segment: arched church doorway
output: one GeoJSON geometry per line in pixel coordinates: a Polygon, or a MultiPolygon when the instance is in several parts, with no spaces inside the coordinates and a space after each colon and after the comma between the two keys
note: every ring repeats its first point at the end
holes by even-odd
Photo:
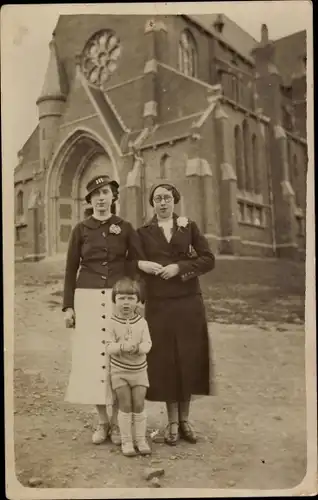
{"type": "MultiPolygon", "coordinates": [[[[49,255],[66,252],[71,231],[75,224],[85,217],[90,206],[85,202],[86,186],[88,181],[96,175],[106,174],[118,181],[118,173],[114,162],[104,147],[90,134],[75,134],[64,145],[53,166],[48,178],[47,191],[47,219],[48,225],[47,250],[49,255]]],[[[117,207],[117,214],[120,208],[117,207]]]]}

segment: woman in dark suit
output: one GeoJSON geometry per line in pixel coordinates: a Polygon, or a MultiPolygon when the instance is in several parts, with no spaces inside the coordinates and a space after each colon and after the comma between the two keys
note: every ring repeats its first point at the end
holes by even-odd
{"type": "Polygon", "coordinates": [[[204,306],[198,277],[214,268],[215,260],[207,241],[195,222],[185,217],[178,217],[174,212],[174,205],[180,201],[180,193],[172,183],[164,181],[153,186],[150,192],[150,203],[154,208],[155,214],[153,218],[138,230],[145,256],[150,261],[159,264],[159,269],[150,264],[141,262],[138,267],[145,273],[145,289],[146,293],[145,316],[148,322],[152,340],[152,349],[148,356],[148,368],[150,385],[147,395],[148,400],[166,402],[168,418],[168,423],[165,433],[166,444],[175,445],[180,437],[192,443],[196,443],[196,433],[188,421],[191,395],[212,395],[211,382],[213,377],[209,355],[208,332],[204,306]]]}

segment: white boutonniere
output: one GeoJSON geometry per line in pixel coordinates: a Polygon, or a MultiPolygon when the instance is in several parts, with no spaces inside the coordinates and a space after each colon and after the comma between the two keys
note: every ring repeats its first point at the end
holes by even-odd
{"type": "Polygon", "coordinates": [[[109,231],[111,234],[115,234],[117,235],[121,233],[121,229],[118,225],[112,224],[109,229],[109,231]]]}
{"type": "Polygon", "coordinates": [[[186,228],[189,222],[188,218],[186,217],[178,217],[177,220],[177,226],[179,229],[186,228]]]}

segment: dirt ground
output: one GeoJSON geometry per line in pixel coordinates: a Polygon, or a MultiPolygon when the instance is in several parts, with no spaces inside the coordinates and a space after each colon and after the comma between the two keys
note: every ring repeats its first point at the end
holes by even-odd
{"type": "MultiPolygon", "coordinates": [[[[96,417],[93,407],[81,407],[64,403],[63,398],[70,368],[70,331],[64,328],[61,310],[61,298],[63,262],[16,263],[15,310],[15,358],[14,371],[15,397],[14,420],[16,467],[17,479],[27,487],[31,478],[37,478],[40,488],[148,487],[142,473],[148,466],[164,468],[166,473],[160,481],[162,487],[255,489],[292,488],[301,482],[306,472],[306,434],[304,340],[304,270],[302,264],[253,261],[228,261],[218,262],[215,272],[202,283],[215,355],[218,392],[217,396],[199,398],[193,402],[191,417],[200,438],[196,446],[181,441],[174,449],[162,443],[152,443],[153,453],[151,457],[126,458],[121,455],[119,449],[110,443],[96,446],[91,443],[91,436],[96,417]]],[[[149,430],[160,429],[166,424],[163,404],[147,403],[149,430]]]]}

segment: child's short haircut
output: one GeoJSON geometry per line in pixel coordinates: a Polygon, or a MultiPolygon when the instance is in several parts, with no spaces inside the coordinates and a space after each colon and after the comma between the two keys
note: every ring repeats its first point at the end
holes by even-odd
{"type": "Polygon", "coordinates": [[[112,290],[112,302],[115,303],[117,293],[118,294],[136,295],[138,299],[138,302],[142,301],[141,293],[141,289],[140,285],[136,280],[132,280],[132,279],[128,277],[124,277],[116,282],[112,290]]]}

